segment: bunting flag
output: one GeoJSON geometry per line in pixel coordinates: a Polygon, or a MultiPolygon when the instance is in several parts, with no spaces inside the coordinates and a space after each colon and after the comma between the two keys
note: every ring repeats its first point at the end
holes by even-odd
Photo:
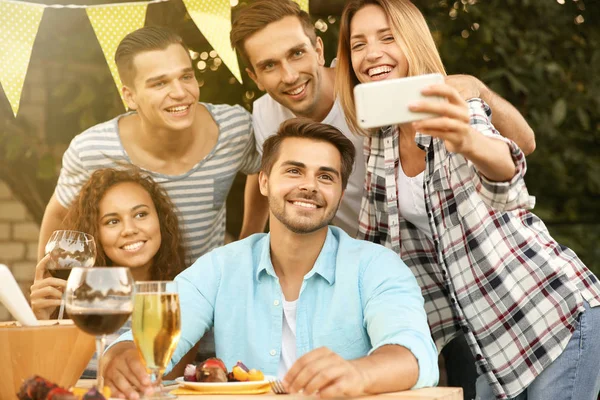
{"type": "Polygon", "coordinates": [[[308,13],[309,11],[309,0],[294,0],[300,7],[302,10],[308,13]]]}
{"type": "Polygon", "coordinates": [[[230,45],[229,34],[231,30],[231,7],[230,0],[183,0],[184,5],[195,24],[225,64],[240,83],[242,83],[242,78],[236,54],[230,45]]]}
{"type": "Polygon", "coordinates": [[[22,90],[30,59],[33,46],[44,11],[45,6],[26,3],[0,2],[0,83],[9,102],[15,117],[18,113],[22,90]]]}
{"type": "Polygon", "coordinates": [[[103,52],[116,85],[124,105],[127,109],[127,106],[122,96],[122,85],[114,58],[116,50],[120,42],[127,34],[144,26],[147,7],[147,3],[135,4],[130,4],[90,7],[86,9],[87,14],[103,52]]]}

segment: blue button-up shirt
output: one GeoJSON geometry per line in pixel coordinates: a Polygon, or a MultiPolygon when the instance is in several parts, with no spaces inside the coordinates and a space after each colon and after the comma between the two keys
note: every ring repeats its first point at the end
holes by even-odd
{"type": "MultiPolygon", "coordinates": [[[[296,353],[298,358],[317,347],[325,346],[346,359],[354,359],[366,356],[379,347],[391,344],[404,346],[412,352],[419,364],[419,377],[415,388],[436,385],[438,380],[437,352],[428,327],[423,298],[415,278],[409,269],[394,252],[379,245],[351,238],[339,228],[330,227],[325,243],[312,269],[304,278],[297,303],[296,332],[296,353]]],[[[283,295],[270,258],[270,234],[257,234],[214,250],[198,259],[193,265],[177,276],[182,322],[181,338],[172,358],[169,371],[212,326],[215,331],[216,354],[230,368],[240,359],[250,368],[258,368],[268,375],[277,375],[282,343],[283,295]]],[[[130,331],[118,340],[132,340],[130,331]]]]}

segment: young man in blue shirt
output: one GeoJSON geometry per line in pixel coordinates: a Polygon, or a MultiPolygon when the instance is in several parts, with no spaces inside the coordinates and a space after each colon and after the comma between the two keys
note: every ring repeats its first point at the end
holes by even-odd
{"type": "MultiPolygon", "coordinates": [[[[206,331],[215,326],[216,355],[230,368],[240,359],[248,366],[279,377],[289,392],[318,393],[322,397],[355,396],[436,385],[438,379],[437,352],[430,335],[420,289],[412,273],[394,252],[379,245],[353,239],[340,229],[329,225],[339,206],[354,162],[355,149],[351,141],[334,127],[304,119],[291,119],[282,124],[277,134],[265,141],[259,181],[261,193],[269,199],[270,233],[256,235],[214,250],[198,259],[196,263],[177,277],[181,305],[182,335],[169,367],[186,362],[186,356],[206,331]]],[[[105,379],[115,394],[137,399],[136,390],[147,391],[150,381],[129,333],[106,352],[105,379]]]]}

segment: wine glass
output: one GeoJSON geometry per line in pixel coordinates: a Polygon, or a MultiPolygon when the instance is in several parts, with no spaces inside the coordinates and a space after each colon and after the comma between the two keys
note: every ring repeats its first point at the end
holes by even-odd
{"type": "Polygon", "coordinates": [[[72,269],[71,273],[67,282],[66,292],[66,307],[70,317],[78,328],[89,334],[96,336],[96,345],[98,357],[97,372],[97,388],[101,391],[104,387],[102,357],[106,342],[106,335],[116,332],[127,320],[133,311],[133,297],[134,289],[132,276],[128,268],[122,267],[103,267],[85,268],[77,267],[72,269]]]}
{"type": "Polygon", "coordinates": [[[173,281],[151,281],[143,282],[139,281],[134,284],[135,289],[134,304],[132,319],[132,331],[134,340],[140,354],[150,374],[154,376],[154,394],[145,398],[156,399],[171,399],[177,397],[164,391],[162,384],[162,376],[171,358],[180,338],[181,330],[181,321],[177,283],[173,281]]]}
{"type": "MultiPolygon", "coordinates": [[[[67,280],[72,268],[77,267],[93,267],[96,256],[96,245],[93,236],[83,232],[68,230],[58,230],[53,232],[45,247],[45,253],[50,255],[46,268],[52,276],[60,279],[67,280]]],[[[64,308],[65,297],[63,293],[58,319],[62,319],[64,308]]]]}

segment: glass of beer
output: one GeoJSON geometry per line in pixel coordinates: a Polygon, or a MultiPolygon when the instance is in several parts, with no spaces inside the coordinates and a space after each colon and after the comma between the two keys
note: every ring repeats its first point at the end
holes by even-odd
{"type": "MultiPolygon", "coordinates": [[[[83,232],[68,230],[58,230],[53,232],[45,247],[45,253],[50,255],[46,268],[53,277],[65,280],[68,279],[72,268],[77,267],[93,267],[95,262],[96,254],[96,245],[93,236],[83,232]]],[[[63,293],[58,319],[62,319],[65,302],[65,297],[63,293]]]]}
{"type": "Polygon", "coordinates": [[[134,340],[138,350],[149,372],[154,378],[154,394],[148,398],[157,399],[171,399],[177,397],[164,391],[162,384],[162,376],[167,367],[180,338],[181,330],[181,321],[177,283],[173,281],[149,281],[143,282],[137,281],[135,285],[134,305],[132,319],[132,331],[134,340]]]}
{"type": "Polygon", "coordinates": [[[128,267],[105,267],[83,268],[77,267],[72,269],[67,284],[65,293],[66,297],[66,308],[70,317],[78,328],[89,334],[96,336],[96,345],[98,358],[97,371],[97,387],[100,391],[104,387],[102,357],[106,343],[106,335],[114,333],[127,321],[133,310],[133,279],[128,267]]]}

